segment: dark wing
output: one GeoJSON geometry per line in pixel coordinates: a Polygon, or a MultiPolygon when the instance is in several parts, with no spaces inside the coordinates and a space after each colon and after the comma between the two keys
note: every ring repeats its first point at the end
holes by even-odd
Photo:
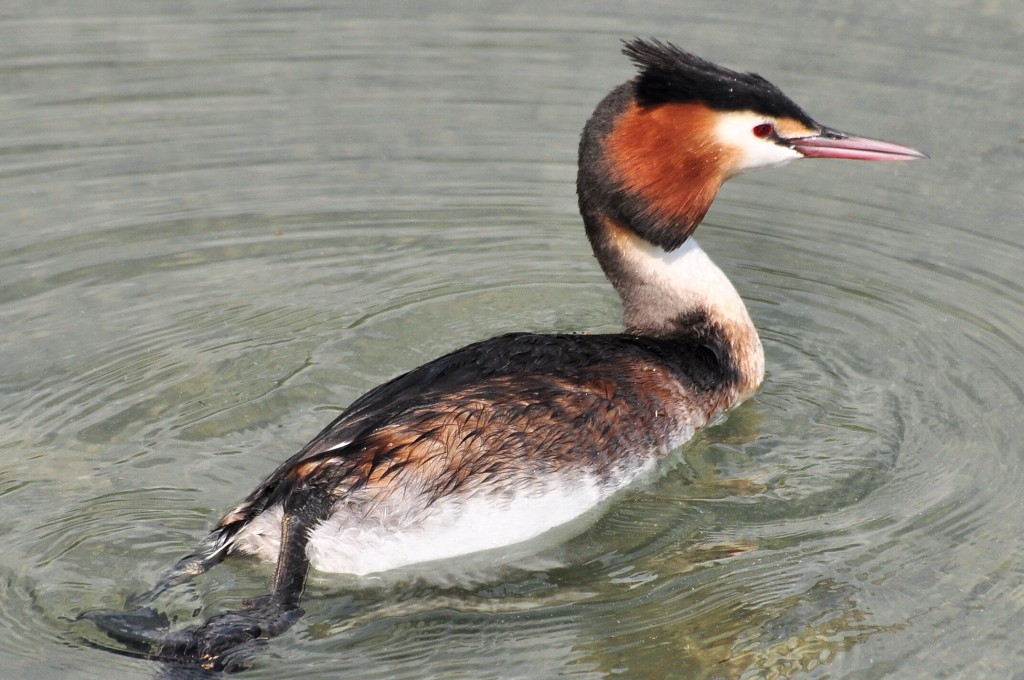
{"type": "Polygon", "coordinates": [[[469,345],[432,361],[380,385],[361,396],[298,452],[282,464],[237,507],[222,518],[219,524],[217,543],[223,546],[236,531],[261,512],[286,498],[303,481],[301,475],[291,474],[298,467],[328,457],[344,465],[347,459],[354,460],[360,440],[373,431],[418,406],[432,403],[444,395],[497,376],[528,372],[556,372],[572,375],[585,365],[600,360],[604,352],[594,350],[606,344],[632,344],[637,340],[629,336],[546,335],[526,333],[512,333],[469,345]]]}
{"type": "Polygon", "coordinates": [[[372,389],[360,397],[284,465],[294,464],[308,460],[327,450],[336,450],[345,443],[355,441],[362,435],[415,405],[429,402],[438,395],[452,391],[495,375],[508,373],[513,367],[536,361],[538,355],[547,354],[542,350],[538,353],[537,340],[556,337],[522,333],[513,333],[472,344],[431,361],[372,389]]]}

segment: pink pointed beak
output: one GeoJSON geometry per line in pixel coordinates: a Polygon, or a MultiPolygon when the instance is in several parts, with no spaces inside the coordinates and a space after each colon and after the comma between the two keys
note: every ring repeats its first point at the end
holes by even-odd
{"type": "Polygon", "coordinates": [[[827,128],[823,128],[820,134],[807,137],[793,138],[786,140],[789,145],[804,156],[810,158],[830,158],[873,161],[898,161],[928,158],[925,154],[909,147],[874,139],[856,136],[827,128]]]}

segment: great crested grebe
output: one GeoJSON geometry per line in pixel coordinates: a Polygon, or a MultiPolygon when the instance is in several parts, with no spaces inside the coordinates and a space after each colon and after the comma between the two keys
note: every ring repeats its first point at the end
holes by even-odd
{"type": "Polygon", "coordinates": [[[370,573],[522,542],[575,518],[643,474],[719,413],[741,402],[760,386],[764,373],[763,348],[742,300],[726,277],[691,237],[724,181],[745,170],[782,164],[803,157],[902,161],[926,156],[906,146],[850,135],[820,125],[772,84],[756,74],[731,71],[657,40],[626,41],[624,51],[640,72],[603,98],[584,128],[580,144],[577,188],[580,211],[597,260],[623,300],[625,331],[619,334],[597,335],[515,333],[472,344],[393,379],[365,394],[224,516],[193,553],[179,561],[138,604],[205,571],[231,553],[254,554],[277,564],[269,595],[198,626],[168,632],[166,617],[147,606],[128,612],[88,612],[82,616],[141,655],[219,669],[241,666],[240,647],[282,633],[303,613],[298,604],[310,567],[327,572],[370,573]]]}

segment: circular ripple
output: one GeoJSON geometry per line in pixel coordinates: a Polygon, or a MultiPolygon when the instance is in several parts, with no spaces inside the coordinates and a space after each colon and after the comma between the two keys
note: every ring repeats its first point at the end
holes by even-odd
{"type": "MultiPolygon", "coordinates": [[[[386,19],[319,10],[192,15],[36,16],[28,4],[4,24],[3,252],[0,303],[8,361],[0,393],[0,498],[6,542],[0,664],[13,677],[139,675],[153,668],[81,648],[60,617],[94,606],[114,606],[189,549],[219,514],[366,388],[466,342],[513,329],[609,331],[617,327],[617,305],[586,249],[572,200],[574,146],[594,96],[629,71],[615,51],[623,16],[527,5],[500,16],[418,11],[386,19]]],[[[928,166],[803,165],[730,183],[698,236],[746,297],[764,339],[770,371],[763,391],[685,447],[656,479],[623,494],[579,537],[541,555],[550,566],[509,568],[474,584],[405,583],[383,588],[320,579],[310,587],[306,618],[259,662],[253,677],[484,677],[489,676],[788,677],[826,666],[828,675],[1008,676],[1021,667],[1004,634],[1019,629],[1024,578],[1019,530],[1022,287],[1019,278],[1020,152],[1015,125],[1020,93],[1005,80],[1020,59],[1013,10],[988,7],[970,20],[912,3],[897,7],[763,12],[695,6],[692,48],[737,67],[753,64],[829,122],[909,141],[930,139],[928,166]],[[907,26],[926,26],[928,44],[912,45],[907,26]]],[[[266,587],[266,569],[232,560],[178,608],[227,606],[266,587]]],[[[647,35],[679,21],[679,7],[654,5],[629,18],[647,35]]]]}

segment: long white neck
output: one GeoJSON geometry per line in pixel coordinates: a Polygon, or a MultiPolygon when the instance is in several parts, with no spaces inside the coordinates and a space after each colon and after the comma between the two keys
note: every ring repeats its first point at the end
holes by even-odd
{"type": "Polygon", "coordinates": [[[618,286],[625,305],[624,315],[627,328],[656,333],[667,329],[666,325],[679,316],[700,308],[723,320],[728,320],[743,326],[753,327],[744,303],[728,278],[691,236],[682,246],[670,252],[639,238],[630,239],[629,247],[620,251],[629,271],[625,286],[618,286]]]}
{"type": "Polygon", "coordinates": [[[623,300],[625,325],[628,332],[653,336],[670,336],[677,332],[679,320],[702,314],[721,330],[729,345],[734,362],[743,377],[738,390],[742,393],[753,391],[763,381],[764,369],[763,348],[743,300],[721,269],[710,259],[693,238],[689,238],[682,246],[670,252],[628,232],[620,232],[614,247],[618,261],[613,268],[617,274],[613,282],[623,300]]]}

